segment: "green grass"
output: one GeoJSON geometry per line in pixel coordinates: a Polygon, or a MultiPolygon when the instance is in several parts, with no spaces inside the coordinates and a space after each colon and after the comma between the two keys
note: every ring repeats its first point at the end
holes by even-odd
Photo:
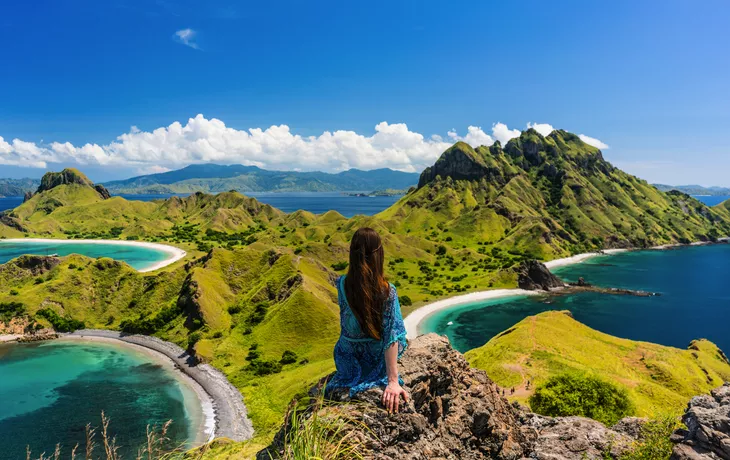
{"type": "MultiPolygon", "coordinates": [[[[707,340],[694,340],[687,350],[618,338],[594,330],[576,321],[567,312],[546,312],[525,319],[479,348],[469,351],[465,355],[471,365],[484,370],[497,384],[508,388],[515,387],[522,388],[528,379],[533,389],[544,384],[554,377],[567,373],[588,373],[626,388],[639,416],[649,416],[681,413],[692,396],[706,393],[730,379],[730,365],[715,345],[707,340]]],[[[530,392],[519,391],[515,399],[527,404],[530,392]]]]}

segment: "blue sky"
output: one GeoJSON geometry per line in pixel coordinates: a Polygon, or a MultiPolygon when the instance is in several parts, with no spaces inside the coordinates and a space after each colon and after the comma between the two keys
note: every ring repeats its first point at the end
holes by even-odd
{"type": "Polygon", "coordinates": [[[498,122],[513,130],[538,122],[589,136],[609,146],[603,154],[616,165],[654,182],[730,185],[730,27],[730,3],[723,1],[623,1],[601,2],[571,1],[447,2],[411,1],[329,2],[125,1],[47,1],[5,2],[0,8],[0,177],[34,176],[74,164],[99,181],[179,167],[190,162],[248,163],[275,169],[339,169],[389,166],[413,171],[433,162],[443,145],[467,136],[471,125],[474,142],[500,138],[498,122]]]}

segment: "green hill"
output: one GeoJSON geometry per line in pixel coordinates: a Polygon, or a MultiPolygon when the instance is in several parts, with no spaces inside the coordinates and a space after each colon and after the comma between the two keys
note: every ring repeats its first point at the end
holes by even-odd
{"type": "MultiPolygon", "coordinates": [[[[221,369],[244,394],[258,437],[253,443],[266,445],[292,397],[305,391],[311,383],[332,369],[331,348],[338,335],[338,313],[333,280],[346,269],[349,239],[357,228],[370,225],[381,233],[387,258],[387,277],[399,288],[405,315],[425,302],[464,292],[516,286],[515,266],[530,257],[545,260],[603,247],[639,246],[710,239],[730,234],[730,204],[710,208],[680,192],[664,193],[608,164],[599,151],[562,130],[545,137],[530,129],[506,144],[474,149],[463,143],[456,143],[422,174],[418,186],[381,214],[348,219],[333,211],[318,215],[303,211],[287,214],[234,191],[147,202],[129,201],[108,194],[75,170],[46,176],[33,196],[16,209],[0,214],[0,237],[34,237],[134,239],[165,242],[186,249],[189,257],[154,273],[139,274],[123,263],[70,256],[41,272],[19,258],[0,267],[0,303],[21,302],[26,313],[42,323],[49,319],[35,315],[42,308],[91,326],[146,332],[194,349],[196,355],[221,369]],[[297,363],[280,364],[284,350],[296,352],[297,363]]],[[[662,400],[678,401],[671,393],[662,400]]]]}
{"type": "Polygon", "coordinates": [[[694,340],[686,350],[614,337],[594,330],[574,320],[569,312],[546,312],[527,318],[492,339],[482,347],[468,351],[465,355],[472,366],[485,370],[496,383],[506,388],[517,387],[515,399],[526,404],[530,391],[526,391],[525,384],[529,380],[533,389],[546,381],[549,377],[568,372],[586,372],[618,384],[626,388],[640,416],[653,416],[661,414],[679,414],[693,395],[708,393],[712,389],[730,380],[730,362],[719,348],[707,340],[694,340]]]}

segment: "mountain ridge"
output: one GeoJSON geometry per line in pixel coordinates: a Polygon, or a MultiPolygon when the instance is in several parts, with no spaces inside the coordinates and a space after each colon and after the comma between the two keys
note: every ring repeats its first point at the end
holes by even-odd
{"type": "Polygon", "coordinates": [[[189,193],[200,192],[213,193],[234,190],[243,192],[280,191],[365,191],[389,188],[404,189],[416,185],[418,174],[398,171],[387,168],[368,170],[350,169],[339,173],[284,171],[265,170],[256,166],[204,164],[194,164],[178,170],[161,173],[133,177],[128,179],[106,182],[102,184],[113,193],[189,193]]]}

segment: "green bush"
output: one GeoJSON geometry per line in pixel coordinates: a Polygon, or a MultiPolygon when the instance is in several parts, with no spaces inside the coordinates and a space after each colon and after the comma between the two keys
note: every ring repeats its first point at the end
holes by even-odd
{"type": "Polygon", "coordinates": [[[192,349],[197,342],[202,338],[201,333],[196,331],[196,332],[191,333],[188,337],[188,349],[192,349]]]}
{"type": "Polygon", "coordinates": [[[294,351],[287,350],[283,352],[282,357],[280,361],[280,363],[284,365],[289,364],[295,363],[297,360],[297,355],[294,351]]]}
{"type": "Polygon", "coordinates": [[[23,304],[19,302],[10,302],[8,303],[0,303],[0,322],[8,322],[15,317],[21,316],[27,313],[23,304]]]}
{"type": "Polygon", "coordinates": [[[402,306],[410,306],[412,305],[412,301],[410,297],[406,295],[402,296],[399,296],[399,301],[402,306]]]}
{"type": "Polygon", "coordinates": [[[247,369],[253,372],[257,376],[261,376],[268,375],[281,372],[282,368],[282,364],[275,360],[267,360],[253,359],[247,369]]]}
{"type": "Polygon", "coordinates": [[[349,264],[348,262],[338,262],[331,265],[331,267],[336,271],[341,271],[347,268],[349,264]]]}
{"type": "Polygon", "coordinates": [[[642,427],[640,440],[633,447],[628,453],[621,456],[621,460],[646,460],[667,459],[671,456],[674,445],[670,439],[671,434],[680,426],[676,417],[665,416],[656,419],[652,419],[646,422],[642,427]]]}
{"type": "Polygon", "coordinates": [[[48,320],[56,331],[61,332],[72,332],[76,330],[85,328],[85,323],[74,319],[70,317],[62,317],[52,309],[47,308],[36,311],[36,315],[48,320]]]}
{"type": "Polygon", "coordinates": [[[529,403],[533,411],[539,414],[549,416],[579,416],[591,418],[609,426],[614,424],[624,417],[632,415],[635,410],[626,390],[614,384],[594,376],[574,373],[569,373],[552,377],[544,384],[537,388],[535,392],[529,399],[529,403]]]}

